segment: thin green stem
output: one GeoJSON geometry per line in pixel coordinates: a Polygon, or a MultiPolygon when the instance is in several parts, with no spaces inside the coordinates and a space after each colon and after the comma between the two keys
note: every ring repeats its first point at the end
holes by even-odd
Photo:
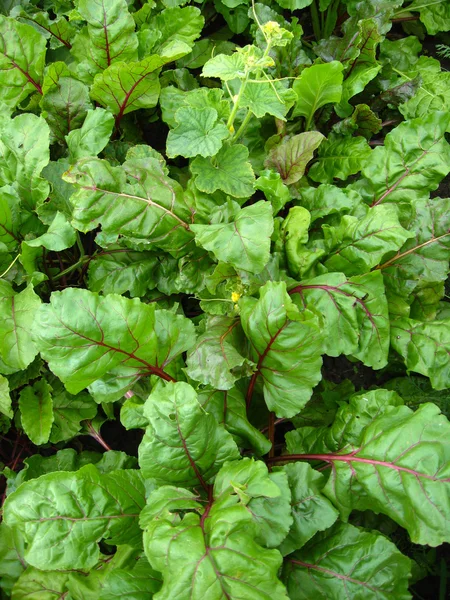
{"type": "Polygon", "coordinates": [[[230,141],[233,143],[237,142],[240,137],[242,136],[246,129],[249,122],[250,121],[253,114],[249,109],[246,116],[237,131],[230,141]]]}
{"type": "Polygon", "coordinates": [[[53,277],[53,282],[62,278],[81,267],[85,264],[91,260],[91,257],[85,256],[83,256],[75,263],[69,267],[59,273],[53,277]]]}
{"type": "Polygon", "coordinates": [[[84,257],[85,255],[84,247],[83,246],[80,235],[78,231],[76,231],[76,240],[77,246],[79,250],[80,254],[80,258],[84,257]]]}
{"type": "Polygon", "coordinates": [[[236,115],[238,111],[241,98],[247,84],[249,77],[249,73],[247,70],[245,77],[242,82],[237,96],[234,100],[234,105],[227,122],[227,127],[230,132],[233,132],[233,125],[236,115]]]}
{"type": "Polygon", "coordinates": [[[20,254],[18,254],[11,263],[8,267],[0,276],[0,278],[3,278],[11,269],[19,258],[20,254]]]}

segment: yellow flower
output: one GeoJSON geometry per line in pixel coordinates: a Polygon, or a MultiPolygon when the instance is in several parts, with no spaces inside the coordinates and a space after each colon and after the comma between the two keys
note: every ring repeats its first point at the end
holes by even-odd
{"type": "Polygon", "coordinates": [[[237,303],[241,296],[238,292],[232,292],[231,297],[231,298],[234,303],[237,303]]]}

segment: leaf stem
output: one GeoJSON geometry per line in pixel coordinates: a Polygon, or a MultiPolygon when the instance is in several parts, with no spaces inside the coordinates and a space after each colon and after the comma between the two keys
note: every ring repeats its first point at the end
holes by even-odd
{"type": "Polygon", "coordinates": [[[238,111],[241,98],[247,84],[249,77],[249,73],[250,72],[246,71],[246,75],[241,84],[238,95],[233,101],[234,105],[227,122],[227,127],[230,132],[234,131],[233,130],[233,125],[236,115],[238,111]]]}
{"type": "Polygon", "coordinates": [[[14,265],[20,256],[20,254],[18,254],[11,263],[5,271],[0,275],[0,279],[4,277],[11,269],[14,265]]]}
{"type": "Polygon", "coordinates": [[[231,143],[235,143],[243,134],[244,133],[253,114],[249,109],[246,116],[247,117],[245,117],[236,133],[230,141],[231,143]]]}
{"type": "Polygon", "coordinates": [[[313,2],[311,5],[311,16],[314,34],[315,38],[318,43],[321,38],[321,32],[319,16],[316,0],[313,0],[313,2]]]}
{"type": "Polygon", "coordinates": [[[59,273],[55,276],[53,277],[53,281],[55,281],[65,277],[68,274],[78,269],[91,260],[91,257],[83,256],[75,263],[59,273]]]}

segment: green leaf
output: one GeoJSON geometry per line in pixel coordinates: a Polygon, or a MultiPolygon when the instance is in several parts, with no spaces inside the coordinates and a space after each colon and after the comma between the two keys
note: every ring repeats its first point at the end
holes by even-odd
{"type": "Polygon", "coordinates": [[[48,84],[43,87],[44,94],[40,103],[42,114],[45,118],[53,135],[59,142],[64,143],[65,136],[71,131],[80,127],[85,119],[88,110],[92,108],[92,104],[89,97],[89,89],[87,85],[73,77],[69,71],[60,76],[57,73],[56,69],[52,72],[51,67],[60,63],[54,63],[50,67],[46,77],[48,84]]]}
{"type": "Polygon", "coordinates": [[[372,600],[388,600],[394,597],[399,600],[407,600],[411,597],[408,591],[411,563],[410,559],[403,555],[390,540],[377,532],[369,532],[348,524],[339,523],[327,531],[319,534],[300,551],[289,558],[284,570],[289,596],[292,600],[309,599],[317,595],[318,591],[325,597],[331,600],[362,597],[372,600]]]}
{"type": "Polygon", "coordinates": [[[17,490],[8,496],[4,506],[4,520],[7,525],[17,527],[26,543],[25,559],[31,565],[41,570],[58,569],[90,569],[97,564],[99,557],[98,541],[104,538],[112,545],[138,542],[140,535],[138,516],[145,503],[144,486],[139,471],[116,471],[110,474],[101,475],[93,465],[87,465],[78,471],[51,473],[26,482],[17,490]]]}
{"type": "Polygon", "coordinates": [[[257,365],[257,369],[251,380],[248,397],[250,397],[258,377],[262,377],[265,402],[270,409],[279,417],[292,417],[302,409],[311,396],[312,388],[321,380],[321,373],[323,337],[317,316],[308,310],[300,312],[286,293],[286,285],[282,282],[267,282],[260,290],[260,300],[245,296],[240,302],[242,327],[251,344],[250,357],[257,365]]]}
{"type": "Polygon", "coordinates": [[[28,386],[20,392],[19,405],[22,426],[25,432],[32,442],[37,445],[45,444],[49,441],[50,433],[54,419],[53,412],[53,406],[51,392],[51,388],[45,379],[41,379],[32,386],[28,386]]]}
{"type": "Polygon", "coordinates": [[[31,210],[48,198],[49,190],[48,182],[40,176],[42,169],[49,163],[49,127],[43,118],[32,114],[21,114],[13,119],[6,119],[0,126],[1,135],[0,140],[0,185],[11,185],[15,190],[24,208],[31,210]]]}
{"type": "Polygon", "coordinates": [[[150,422],[139,448],[139,462],[144,477],[152,479],[160,485],[171,484],[189,487],[201,486],[205,489],[208,482],[213,479],[225,461],[237,459],[239,455],[238,449],[231,435],[218,423],[214,417],[204,411],[193,388],[185,383],[169,383],[166,387],[154,389],[144,405],[144,415],[150,422]]]}
{"type": "Polygon", "coordinates": [[[188,157],[194,157],[200,155],[204,157],[216,155],[222,146],[223,141],[229,134],[227,127],[222,123],[217,123],[218,117],[217,111],[212,108],[200,108],[182,107],[175,114],[175,118],[177,125],[174,129],[170,131],[167,140],[167,153],[169,157],[181,156],[188,157]]]}
{"type": "MultiPolygon", "coordinates": [[[[254,598],[275,597],[279,600],[288,600],[283,585],[276,577],[283,558],[277,550],[269,550],[259,545],[254,539],[257,529],[253,516],[242,501],[238,503],[237,488],[227,488],[203,514],[201,520],[199,515],[193,512],[184,513],[183,517],[170,513],[177,510],[176,501],[147,525],[144,535],[144,548],[150,563],[154,569],[161,572],[163,577],[163,588],[154,596],[155,600],[174,597],[184,600],[195,597],[219,600],[226,598],[239,598],[250,589],[254,598]],[[181,553],[185,558],[181,561],[177,560],[181,553]],[[184,554],[186,546],[190,550],[188,555],[184,554]]],[[[182,497],[178,502],[179,510],[184,511],[186,501],[182,497]]],[[[152,506],[152,494],[148,504],[152,506]]],[[[159,489],[153,494],[160,494],[159,489]]]]}
{"type": "Polygon", "coordinates": [[[165,60],[159,56],[154,55],[148,57],[141,61],[129,63],[123,62],[116,63],[110,66],[104,71],[96,75],[91,90],[91,98],[107,108],[116,116],[116,123],[120,122],[122,116],[138,109],[154,107],[157,103],[160,90],[160,86],[158,78],[159,72],[165,60]]]}
{"type": "Polygon", "coordinates": [[[450,481],[448,476],[449,450],[447,441],[450,430],[450,424],[434,404],[424,404],[415,412],[404,406],[387,408],[364,429],[357,444],[347,445],[345,435],[341,435],[339,452],[327,456],[334,466],[324,492],[340,510],[342,518],[347,519],[351,509],[370,510],[385,514],[407,530],[414,543],[436,546],[447,540],[449,536],[448,531],[447,510],[450,481]]]}
{"type": "Polygon", "coordinates": [[[123,294],[129,290],[131,297],[144,296],[147,290],[153,287],[154,274],[158,261],[154,253],[148,252],[139,252],[119,247],[109,247],[89,261],[88,275],[89,281],[88,287],[91,291],[106,294],[123,294]]]}
{"type": "Polygon", "coordinates": [[[228,431],[234,436],[239,446],[254,449],[257,455],[261,456],[267,453],[271,447],[271,442],[255,427],[249,422],[247,417],[245,400],[241,392],[236,387],[226,391],[211,390],[201,391],[199,394],[199,402],[209,413],[213,414],[218,423],[223,424],[228,431]]]}
{"type": "Polygon", "coordinates": [[[329,273],[302,282],[290,291],[291,296],[294,292],[301,294],[299,304],[308,308],[319,310],[324,320],[327,335],[324,341],[324,352],[330,356],[339,356],[340,354],[353,355],[367,365],[375,369],[382,368],[387,364],[390,338],[390,333],[388,307],[384,291],[383,279],[377,271],[348,279],[341,273],[329,273]]]}
{"type": "Polygon", "coordinates": [[[450,319],[432,322],[422,322],[412,319],[403,318],[391,322],[391,345],[403,358],[408,370],[428,376],[434,388],[440,390],[450,387],[450,372],[448,368],[448,358],[450,350],[450,319]]]}
{"type": "Polygon", "coordinates": [[[26,563],[24,559],[24,542],[22,537],[19,533],[16,528],[10,527],[3,522],[0,525],[0,586],[5,594],[10,594],[12,588],[15,582],[20,576],[26,567],[26,563]]]}
{"type": "Polygon", "coordinates": [[[433,35],[441,31],[448,31],[450,28],[450,4],[444,0],[436,0],[432,1],[420,0],[414,0],[413,3],[407,6],[407,10],[414,12],[418,11],[420,14],[420,19],[424,24],[427,30],[428,34],[433,35]]]}
{"type": "Polygon", "coordinates": [[[97,108],[94,110],[88,110],[82,127],[71,132],[66,136],[66,140],[69,150],[71,162],[75,162],[80,159],[85,157],[96,156],[104,149],[110,138],[114,124],[114,119],[111,113],[101,108],[97,108]]]}
{"type": "Polygon", "coordinates": [[[59,48],[63,45],[70,49],[71,47],[70,41],[76,32],[75,27],[63,16],[51,19],[47,13],[43,12],[32,12],[29,14],[24,10],[20,12],[20,19],[26,21],[42,35],[46,38],[50,40],[50,48],[53,49],[59,48]]]}
{"type": "Polygon", "coordinates": [[[246,107],[259,119],[263,117],[267,114],[272,115],[278,119],[285,120],[286,114],[294,103],[297,97],[294,91],[290,88],[285,88],[278,81],[264,80],[250,80],[244,88],[240,101],[239,106],[246,107]]]}
{"type": "Polygon", "coordinates": [[[409,307],[412,303],[415,294],[431,285],[446,281],[449,269],[450,227],[450,199],[435,198],[431,200],[419,200],[414,204],[415,216],[408,224],[408,230],[414,233],[414,237],[408,239],[399,251],[379,266],[385,281],[391,313],[403,316],[408,316],[409,307]]]}
{"type": "Polygon", "coordinates": [[[252,195],[254,187],[254,174],[251,165],[248,161],[249,152],[247,148],[239,143],[232,146],[223,146],[214,159],[199,157],[195,158],[190,166],[192,172],[195,177],[195,184],[199,190],[208,194],[212,194],[217,190],[221,190],[227,194],[237,198],[247,198],[252,195]]]}
{"type": "Polygon", "coordinates": [[[11,419],[13,418],[12,403],[10,395],[10,389],[8,380],[0,374],[0,412],[6,416],[11,419]]]}
{"type": "Polygon", "coordinates": [[[183,8],[176,7],[172,8],[167,8],[158,14],[152,17],[151,28],[161,32],[161,36],[158,40],[158,44],[155,48],[155,52],[163,55],[167,48],[171,46],[176,41],[183,42],[192,48],[194,42],[200,35],[205,22],[198,7],[191,6],[187,6],[183,8]]]}
{"type": "Polygon", "coordinates": [[[325,236],[328,241],[329,253],[327,259],[323,262],[330,271],[342,272],[348,275],[355,275],[362,272],[367,272],[378,264],[386,253],[397,250],[402,247],[406,240],[413,237],[413,234],[402,227],[398,219],[396,208],[391,204],[375,206],[368,211],[365,217],[359,218],[348,215],[343,216],[338,227],[323,226],[325,236]]]}
{"type": "Polygon", "coordinates": [[[224,81],[230,81],[238,78],[241,79],[245,77],[245,69],[246,67],[244,54],[236,52],[230,55],[218,54],[207,61],[203,68],[202,73],[202,77],[217,77],[224,81]]]}
{"type": "Polygon", "coordinates": [[[271,204],[261,201],[240,210],[232,223],[205,225],[192,225],[191,229],[195,235],[196,243],[209,251],[213,252],[216,258],[231,265],[236,268],[256,274],[262,272],[270,257],[270,238],[273,232],[273,221],[271,204]]]}
{"type": "Polygon", "coordinates": [[[0,243],[5,245],[9,252],[16,249],[20,240],[19,234],[20,220],[20,204],[14,189],[12,186],[3,186],[0,190],[0,243]]]}
{"type": "Polygon", "coordinates": [[[429,380],[426,377],[412,376],[400,377],[389,380],[385,385],[387,389],[395,391],[403,398],[406,405],[414,409],[426,402],[431,402],[437,405],[443,414],[448,418],[450,417],[450,398],[447,388],[441,391],[433,389],[429,380]]]}
{"type": "Polygon", "coordinates": [[[322,489],[325,483],[324,475],[312,469],[310,465],[299,462],[285,465],[282,469],[287,475],[292,495],[291,501],[293,522],[288,535],[281,544],[279,550],[285,556],[304,546],[318,531],[322,531],[331,527],[338,517],[338,512],[331,503],[322,493],[322,489]]]}
{"type": "Polygon", "coordinates": [[[33,360],[38,352],[31,336],[31,329],[41,302],[31,286],[16,294],[6,282],[0,281],[0,355],[5,364],[15,372],[26,368],[33,360]]]}
{"type": "Polygon", "coordinates": [[[325,138],[320,132],[306,132],[290,137],[285,137],[280,144],[271,149],[267,158],[264,164],[266,168],[273,168],[279,172],[285,184],[288,185],[299,181],[304,174],[307,165],[313,157],[314,152],[325,138]]]}
{"type": "Polygon", "coordinates": [[[91,384],[109,374],[123,378],[123,385],[130,386],[144,374],[155,374],[166,379],[172,379],[164,370],[174,358],[190,348],[195,339],[193,324],[184,318],[165,311],[155,311],[155,304],[143,304],[137,299],[131,300],[113,294],[103,297],[86,290],[68,288],[62,292],[52,293],[50,304],[43,304],[35,319],[33,332],[42,357],[48,362],[50,369],[63,381],[70,394],[76,394],[91,384]],[[110,314],[116,315],[113,322],[110,314]]]}
{"type": "Polygon", "coordinates": [[[50,435],[50,440],[53,444],[72,439],[80,432],[82,427],[81,421],[88,419],[93,419],[97,413],[97,406],[90,395],[82,392],[75,396],[70,394],[61,386],[55,387],[53,397],[53,424],[50,435]]]}
{"type": "Polygon", "coordinates": [[[119,61],[123,62],[134,61],[137,57],[138,40],[134,32],[135,26],[134,21],[128,10],[126,0],[109,0],[107,4],[102,0],[76,0],[76,9],[83,19],[88,22],[87,31],[83,30],[74,38],[72,53],[80,62],[79,68],[80,72],[90,79],[96,74],[104,70],[112,64],[119,61]]]}
{"type": "Polygon", "coordinates": [[[438,112],[419,119],[415,119],[402,123],[386,136],[384,146],[375,148],[362,169],[363,179],[357,187],[367,201],[373,206],[386,202],[400,203],[408,206],[420,199],[427,199],[430,191],[435,190],[440,182],[450,171],[450,147],[444,137],[450,122],[450,115],[438,112]]]}
{"type": "Polygon", "coordinates": [[[382,129],[382,121],[371,109],[367,104],[357,104],[351,116],[333,126],[333,130],[340,135],[347,135],[355,133],[358,136],[362,136],[368,140],[382,129]]]}
{"type": "Polygon", "coordinates": [[[325,64],[317,64],[303,70],[300,76],[293,84],[293,89],[296,93],[298,98],[293,112],[293,116],[304,116],[306,121],[305,129],[309,129],[316,111],[323,106],[330,103],[336,103],[340,101],[342,92],[343,70],[343,65],[337,61],[333,61],[325,64]]]}
{"type": "Polygon", "coordinates": [[[187,251],[183,249],[194,236],[190,230],[191,214],[183,198],[183,190],[177,182],[167,177],[159,161],[153,158],[127,160],[122,166],[114,167],[104,160],[88,158],[79,162],[64,175],[65,181],[74,184],[77,189],[71,198],[74,209],[72,224],[80,231],[91,231],[100,223],[105,234],[129,236],[144,243],[147,249],[154,245],[176,255],[187,251]]]}
{"type": "Polygon", "coordinates": [[[197,339],[195,346],[188,352],[186,374],[195,380],[219,390],[228,390],[234,386],[235,381],[250,374],[253,364],[240,354],[239,349],[244,346],[244,338],[242,330],[238,321],[232,318],[212,316],[205,319],[201,334],[197,339]]]}
{"type": "Polygon", "coordinates": [[[299,190],[300,193],[301,205],[307,209],[310,213],[312,222],[325,216],[337,213],[349,213],[359,204],[360,196],[351,190],[339,188],[329,184],[323,184],[316,188],[312,187],[306,187],[299,190]]]}
{"type": "Polygon", "coordinates": [[[276,0],[279,5],[283,8],[293,11],[295,10],[304,8],[310,5],[311,5],[313,0],[276,0]]]}
{"type": "Polygon", "coordinates": [[[31,26],[18,22],[16,19],[0,15],[0,99],[8,108],[13,109],[32,93],[36,91],[42,95],[41,82],[45,64],[46,40],[31,26]]]}
{"type": "Polygon", "coordinates": [[[283,208],[285,204],[291,200],[291,195],[287,186],[282,182],[280,174],[272,170],[265,170],[259,173],[261,174],[255,183],[255,189],[262,191],[269,202],[271,202],[274,216],[283,208]]]}
{"type": "Polygon", "coordinates": [[[48,572],[39,570],[29,566],[22,574],[14,586],[12,593],[13,600],[26,600],[30,598],[37,600],[58,600],[66,595],[66,584],[69,577],[68,573],[52,571],[48,572]]]}
{"type": "Polygon", "coordinates": [[[364,137],[345,137],[330,135],[330,137],[321,144],[319,148],[317,158],[308,171],[308,176],[315,181],[323,183],[333,183],[334,179],[346,180],[349,176],[359,172],[369,158],[371,153],[371,149],[364,137]]]}
{"type": "Polygon", "coordinates": [[[123,569],[115,569],[108,573],[104,580],[100,594],[99,600],[116,600],[122,598],[127,598],[127,600],[147,600],[160,589],[161,585],[160,574],[150,568],[147,560],[143,557],[137,562],[135,567],[131,570],[123,569]]]}
{"type": "Polygon", "coordinates": [[[55,218],[49,227],[46,233],[32,240],[28,240],[24,243],[31,247],[40,247],[42,246],[50,250],[59,251],[69,248],[75,244],[76,240],[76,233],[72,226],[68,223],[64,214],[60,212],[57,212],[55,218]]]}

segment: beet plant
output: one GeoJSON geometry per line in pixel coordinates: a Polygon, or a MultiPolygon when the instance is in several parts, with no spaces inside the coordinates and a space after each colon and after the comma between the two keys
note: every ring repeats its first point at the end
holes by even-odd
{"type": "Polygon", "coordinates": [[[0,597],[35,600],[253,600],[446,598],[445,543],[450,542],[450,408],[450,310],[449,306],[450,206],[445,179],[450,170],[450,76],[444,65],[450,25],[450,2],[414,0],[262,0],[8,0],[0,4],[0,406],[2,488],[0,538],[0,597]]]}

